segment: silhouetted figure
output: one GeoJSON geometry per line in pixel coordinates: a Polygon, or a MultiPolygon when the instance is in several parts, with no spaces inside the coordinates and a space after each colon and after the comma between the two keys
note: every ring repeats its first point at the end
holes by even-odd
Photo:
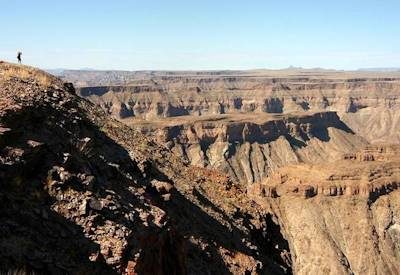
{"type": "Polygon", "coordinates": [[[19,51],[17,54],[18,63],[20,63],[21,65],[22,60],[21,55],[22,57],[22,52],[19,51]]]}

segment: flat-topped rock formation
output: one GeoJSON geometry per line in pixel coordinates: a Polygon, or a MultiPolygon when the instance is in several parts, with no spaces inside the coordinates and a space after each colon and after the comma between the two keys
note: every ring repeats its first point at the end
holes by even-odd
{"type": "Polygon", "coordinates": [[[378,145],[380,144],[375,144],[366,147],[361,150],[354,153],[345,154],[342,159],[349,160],[357,160],[362,162],[365,161],[392,161],[400,159],[400,145],[390,145],[386,144],[378,145]]]}
{"type": "Polygon", "coordinates": [[[397,100],[400,80],[396,78],[368,79],[357,79],[311,80],[307,78],[283,78],[275,79],[259,77],[225,77],[215,78],[166,77],[159,79],[155,78],[135,85],[130,84],[114,86],[105,86],[83,87],[77,90],[80,95],[89,98],[99,104],[111,114],[117,117],[133,117],[145,119],[153,119],[157,117],[170,117],[184,115],[211,115],[229,113],[246,113],[250,112],[283,113],[298,111],[314,111],[329,110],[354,113],[358,110],[368,107],[393,107],[398,106],[397,100]]]}
{"type": "Polygon", "coordinates": [[[304,164],[294,165],[290,165],[280,169],[271,175],[262,183],[249,186],[249,193],[255,193],[261,196],[275,198],[287,195],[293,195],[305,198],[310,198],[318,195],[327,196],[363,196],[371,198],[394,191],[400,187],[400,146],[370,146],[352,155],[346,154],[342,160],[331,163],[324,163],[312,165],[304,164]]]}

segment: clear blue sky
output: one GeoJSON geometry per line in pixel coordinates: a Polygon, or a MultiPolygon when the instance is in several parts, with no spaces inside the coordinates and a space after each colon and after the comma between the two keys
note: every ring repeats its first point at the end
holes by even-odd
{"type": "Polygon", "coordinates": [[[115,1],[91,0],[0,0],[0,59],[15,60],[16,50],[22,50],[25,63],[45,68],[82,68],[138,70],[143,69],[224,69],[281,68],[290,66],[317,67],[344,69],[354,69],[362,67],[400,67],[400,0],[305,0],[301,1],[235,0],[169,0],[115,1]]]}

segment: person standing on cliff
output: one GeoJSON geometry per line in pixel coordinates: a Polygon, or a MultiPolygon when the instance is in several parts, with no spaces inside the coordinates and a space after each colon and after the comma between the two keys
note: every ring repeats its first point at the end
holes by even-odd
{"type": "Polygon", "coordinates": [[[22,57],[22,52],[20,51],[18,51],[17,54],[18,63],[21,64],[22,60],[21,55],[22,57]]]}

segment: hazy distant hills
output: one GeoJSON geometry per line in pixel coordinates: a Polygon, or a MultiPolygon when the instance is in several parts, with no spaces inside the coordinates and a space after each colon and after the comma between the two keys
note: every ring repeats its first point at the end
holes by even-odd
{"type": "Polygon", "coordinates": [[[374,72],[399,72],[400,70],[400,68],[394,68],[396,67],[392,68],[394,67],[390,68],[363,68],[359,69],[359,71],[374,72]]]}
{"type": "MultiPolygon", "coordinates": [[[[319,68],[306,69],[306,68],[290,66],[290,67],[278,70],[264,69],[237,70],[192,70],[194,71],[187,70],[183,70],[179,72],[186,74],[190,73],[191,74],[195,72],[196,75],[208,74],[209,75],[219,75],[224,74],[229,75],[236,74],[240,74],[252,72],[283,71],[311,71],[315,72],[320,71],[332,71],[344,72],[347,70],[337,70],[331,69],[319,68]]],[[[60,68],[56,68],[54,69],[45,69],[45,71],[52,74],[56,76],[62,76],[66,74],[82,72],[117,73],[117,72],[134,73],[141,75],[145,74],[147,75],[163,73],[165,75],[171,74],[175,74],[179,71],[150,70],[137,70],[133,71],[119,70],[98,70],[91,68],[70,69],[60,68]]],[[[373,68],[362,68],[355,70],[362,72],[400,72],[400,67],[377,67],[373,68]]]]}

